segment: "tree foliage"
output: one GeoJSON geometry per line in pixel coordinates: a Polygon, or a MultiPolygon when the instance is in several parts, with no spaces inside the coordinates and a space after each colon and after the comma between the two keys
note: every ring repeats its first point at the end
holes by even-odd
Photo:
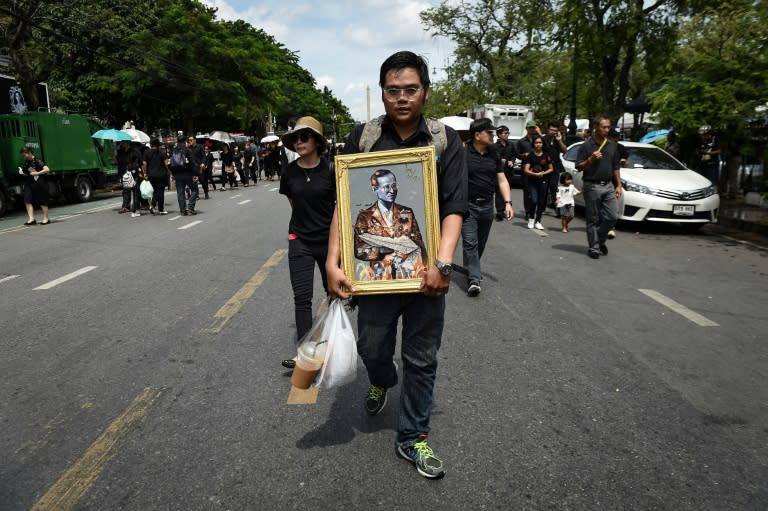
{"type": "Polygon", "coordinates": [[[93,113],[114,126],[131,119],[142,129],[151,130],[158,127],[190,131],[206,131],[217,129],[263,134],[276,118],[276,129],[285,129],[289,118],[300,115],[313,115],[325,125],[352,122],[348,110],[328,89],[320,90],[311,74],[299,65],[297,55],[280,44],[269,34],[242,21],[221,21],[216,18],[216,10],[193,0],[116,0],[106,3],[95,3],[89,0],[12,0],[10,8],[0,10],[1,44],[7,48],[12,58],[13,70],[24,89],[31,107],[37,107],[30,99],[34,83],[48,81],[56,106],[68,110],[93,113]]]}
{"type": "Polygon", "coordinates": [[[459,99],[469,95],[471,100],[464,108],[476,103],[492,102],[532,104],[541,116],[564,117],[570,109],[571,86],[575,70],[577,77],[579,114],[583,117],[605,112],[615,118],[622,113],[628,98],[643,92],[656,77],[665,59],[665,53],[676,37],[675,22],[689,8],[685,0],[658,0],[651,2],[643,0],[537,0],[463,0],[459,2],[444,0],[439,6],[421,12],[422,21],[432,34],[448,37],[456,43],[455,58],[449,69],[449,87],[457,90],[459,99]]]}
{"type": "Polygon", "coordinates": [[[705,9],[690,17],[682,26],[680,43],[673,49],[661,86],[650,94],[654,109],[664,123],[680,129],[693,129],[704,124],[710,124],[718,128],[741,124],[747,119],[755,116],[756,108],[768,103],[768,56],[765,51],[768,46],[768,8],[765,3],[746,0],[737,0],[705,9]]]}

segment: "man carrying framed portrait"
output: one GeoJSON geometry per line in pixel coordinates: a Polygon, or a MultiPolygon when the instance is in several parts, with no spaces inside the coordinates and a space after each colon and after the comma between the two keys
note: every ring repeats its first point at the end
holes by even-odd
{"type": "MultiPolygon", "coordinates": [[[[430,174],[424,177],[436,181],[436,194],[425,187],[424,193],[437,204],[439,212],[439,231],[431,241],[437,245],[435,261],[426,261],[420,286],[412,292],[358,294],[358,351],[365,365],[370,383],[364,406],[370,416],[379,414],[386,404],[387,390],[398,383],[397,367],[393,362],[398,322],[402,318],[402,347],[403,375],[396,443],[396,451],[399,456],[415,465],[419,474],[428,478],[439,478],[445,474],[444,464],[428,443],[434,386],[437,372],[437,354],[442,338],[445,308],[445,294],[449,289],[453,257],[460,235],[462,222],[468,211],[466,160],[459,136],[454,130],[424,119],[422,110],[429,93],[430,80],[427,64],[423,58],[409,51],[401,51],[387,58],[381,66],[379,79],[386,115],[354,128],[345,142],[344,154],[438,146],[438,164],[428,166],[430,174]]],[[[327,266],[329,294],[343,299],[355,294],[354,276],[345,274],[340,264],[342,256],[338,201],[330,233],[327,266]]],[[[368,267],[375,269],[378,260],[368,267]]]]}

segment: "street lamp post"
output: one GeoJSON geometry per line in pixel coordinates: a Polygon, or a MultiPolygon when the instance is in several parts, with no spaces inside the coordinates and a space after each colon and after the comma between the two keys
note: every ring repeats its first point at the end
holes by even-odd
{"type": "Polygon", "coordinates": [[[571,106],[570,113],[570,120],[568,126],[568,133],[569,137],[575,137],[577,126],[576,119],[577,111],[576,113],[577,79],[577,72],[578,50],[578,42],[574,40],[573,76],[572,77],[571,106]]]}

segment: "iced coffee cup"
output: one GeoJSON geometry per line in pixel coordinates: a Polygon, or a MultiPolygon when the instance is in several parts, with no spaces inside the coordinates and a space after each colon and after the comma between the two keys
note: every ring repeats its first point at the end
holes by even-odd
{"type": "Polygon", "coordinates": [[[317,374],[320,370],[324,361],[321,359],[310,358],[305,356],[299,351],[297,358],[295,367],[291,378],[291,382],[294,387],[301,389],[308,389],[314,381],[317,374]]]}

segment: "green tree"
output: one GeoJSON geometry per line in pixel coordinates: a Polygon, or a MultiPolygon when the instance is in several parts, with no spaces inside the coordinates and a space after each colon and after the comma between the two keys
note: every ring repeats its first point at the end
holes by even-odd
{"type": "Polygon", "coordinates": [[[739,156],[746,149],[745,142],[749,137],[748,119],[756,116],[756,110],[768,104],[768,64],[766,27],[768,23],[768,7],[764,1],[736,0],[713,8],[703,9],[685,22],[681,28],[681,39],[672,51],[663,82],[649,95],[654,111],[664,125],[673,126],[685,139],[694,140],[696,127],[706,124],[712,125],[721,135],[721,141],[726,148],[727,163],[726,174],[730,192],[738,188],[736,169],[740,163],[739,156]]]}

